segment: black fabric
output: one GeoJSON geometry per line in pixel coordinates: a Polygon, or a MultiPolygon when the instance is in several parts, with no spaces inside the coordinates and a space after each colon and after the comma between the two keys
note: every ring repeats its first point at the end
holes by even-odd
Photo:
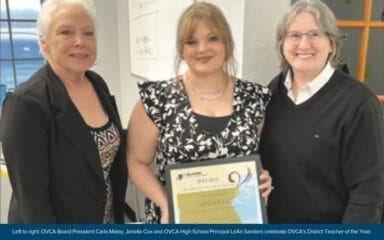
{"type": "MultiPolygon", "coordinates": [[[[39,70],[26,82],[16,87],[14,93],[7,97],[2,108],[2,115],[0,123],[0,136],[3,146],[3,151],[9,173],[11,185],[13,189],[9,213],[9,223],[102,223],[103,219],[106,194],[106,190],[98,150],[86,124],[70,99],[61,80],[52,70],[48,64],[39,70]]],[[[127,173],[125,153],[125,138],[122,137],[120,148],[116,156],[110,173],[114,197],[113,201],[115,221],[119,223],[124,223],[124,202],[127,183],[127,173]]],[[[120,136],[125,136],[119,118],[115,102],[102,78],[92,71],[87,71],[86,76],[90,79],[103,106],[109,117],[119,129],[120,136]]]]}
{"type": "Polygon", "coordinates": [[[231,116],[215,117],[206,116],[195,113],[194,113],[198,122],[199,126],[201,129],[201,130],[209,133],[214,135],[219,133],[227,126],[231,116]]]}
{"type": "Polygon", "coordinates": [[[261,154],[264,167],[270,171],[275,189],[270,196],[268,206],[269,219],[271,223],[379,223],[381,216],[384,186],[384,157],[383,116],[380,105],[376,97],[365,86],[346,75],[337,69],[328,83],[309,99],[301,104],[295,105],[287,95],[287,91],[284,85],[285,76],[280,74],[270,84],[273,93],[271,101],[268,107],[260,145],[261,154]]]}

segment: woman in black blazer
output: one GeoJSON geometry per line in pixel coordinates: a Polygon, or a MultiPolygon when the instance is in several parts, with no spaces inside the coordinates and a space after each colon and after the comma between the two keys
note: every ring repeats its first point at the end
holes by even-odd
{"type": "Polygon", "coordinates": [[[114,99],[111,95],[104,80],[97,74],[88,70],[94,64],[97,52],[96,45],[95,6],[91,0],[81,0],[68,3],[61,0],[46,0],[41,9],[38,21],[39,42],[41,50],[48,62],[26,82],[17,86],[13,94],[8,96],[3,105],[0,129],[2,145],[13,191],[9,211],[9,223],[123,223],[124,201],[127,182],[127,172],[125,160],[125,139],[114,99]]]}

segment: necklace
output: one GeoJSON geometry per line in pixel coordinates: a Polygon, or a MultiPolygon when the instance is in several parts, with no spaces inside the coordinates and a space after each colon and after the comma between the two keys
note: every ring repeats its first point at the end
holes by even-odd
{"type": "Polygon", "coordinates": [[[226,83],[229,81],[225,81],[221,89],[218,93],[214,95],[210,95],[208,96],[203,93],[197,88],[193,85],[189,78],[187,74],[185,75],[188,83],[192,89],[198,96],[202,98],[202,100],[213,100],[218,98],[222,96],[224,92],[226,85],[226,83]]]}

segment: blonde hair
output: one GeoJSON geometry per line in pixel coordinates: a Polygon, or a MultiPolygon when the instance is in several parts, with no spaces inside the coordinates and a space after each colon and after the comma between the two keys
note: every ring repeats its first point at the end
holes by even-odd
{"type": "Polygon", "coordinates": [[[182,61],[183,49],[184,44],[191,38],[195,31],[198,24],[202,21],[206,21],[211,29],[213,31],[214,31],[223,42],[224,43],[226,56],[225,55],[223,70],[229,75],[236,76],[236,63],[234,59],[234,43],[229,25],[224,15],[220,9],[216,6],[210,3],[204,2],[199,2],[191,5],[185,10],[179,19],[177,28],[177,32],[176,43],[177,53],[175,59],[175,74],[178,79],[179,75],[180,66],[182,61]]]}

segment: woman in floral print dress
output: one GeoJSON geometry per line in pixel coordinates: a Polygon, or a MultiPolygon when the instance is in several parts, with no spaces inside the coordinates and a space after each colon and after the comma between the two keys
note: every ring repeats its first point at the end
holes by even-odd
{"type": "MultiPolygon", "coordinates": [[[[128,154],[129,174],[132,181],[137,188],[146,195],[145,210],[145,223],[168,223],[168,200],[164,189],[165,183],[165,166],[172,164],[181,164],[185,162],[251,155],[258,153],[260,133],[265,111],[271,95],[268,89],[253,82],[240,80],[234,77],[236,73],[233,55],[234,44],[228,24],[222,12],[212,4],[200,2],[191,5],[181,16],[178,26],[177,39],[176,78],[165,81],[147,82],[139,82],[140,101],[135,105],[128,128],[128,154]],[[188,70],[183,74],[178,74],[182,60],[187,64],[188,70]],[[154,161],[156,165],[156,176],[150,167],[154,161]]],[[[271,179],[268,173],[265,169],[260,176],[262,195],[266,200],[272,188],[271,179]]]]}

